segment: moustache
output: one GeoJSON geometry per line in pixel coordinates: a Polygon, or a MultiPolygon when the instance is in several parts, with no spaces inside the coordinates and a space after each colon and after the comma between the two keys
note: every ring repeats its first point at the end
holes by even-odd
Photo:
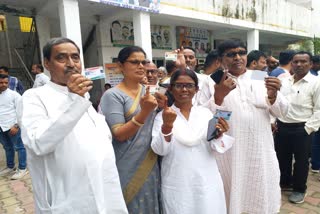
{"type": "Polygon", "coordinates": [[[71,74],[80,73],[78,69],[74,68],[70,69],[72,68],[65,68],[64,70],[64,74],[73,73],[71,74]]]}

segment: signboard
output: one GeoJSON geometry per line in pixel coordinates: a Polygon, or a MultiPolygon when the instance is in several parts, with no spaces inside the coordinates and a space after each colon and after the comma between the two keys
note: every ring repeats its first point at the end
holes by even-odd
{"type": "Polygon", "coordinates": [[[116,63],[108,63],[106,64],[105,65],[105,69],[106,83],[110,83],[112,87],[116,86],[118,84],[122,81],[123,77],[123,74],[120,72],[116,63]]]}
{"type": "Polygon", "coordinates": [[[91,0],[89,1],[96,2],[106,4],[114,6],[126,8],[143,11],[155,13],[159,13],[159,10],[160,0],[91,0]]]}
{"type": "Polygon", "coordinates": [[[170,26],[152,25],[151,28],[151,36],[152,48],[155,49],[172,49],[172,45],[171,30],[170,26]]]}
{"type": "Polygon", "coordinates": [[[177,26],[177,45],[178,47],[183,46],[188,46],[194,48],[196,51],[196,56],[199,57],[204,57],[212,50],[211,37],[211,32],[205,29],[194,28],[181,26],[177,26]]]}
{"type": "MultiPolygon", "coordinates": [[[[120,47],[130,46],[134,45],[134,33],[133,24],[132,22],[116,20],[111,23],[110,35],[111,33],[111,40],[113,44],[113,46],[120,47]]],[[[170,26],[152,25],[151,28],[151,36],[152,48],[155,49],[172,49],[172,45],[171,30],[170,26]]]]}
{"type": "Polygon", "coordinates": [[[134,35],[133,24],[132,22],[115,20],[115,21],[112,22],[110,32],[111,36],[111,40],[113,44],[113,46],[119,46],[121,47],[126,46],[130,46],[134,45],[134,35]]]}
{"type": "Polygon", "coordinates": [[[97,66],[99,67],[86,68],[85,71],[85,76],[88,78],[92,80],[104,79],[105,78],[105,74],[102,66],[97,66]]]}

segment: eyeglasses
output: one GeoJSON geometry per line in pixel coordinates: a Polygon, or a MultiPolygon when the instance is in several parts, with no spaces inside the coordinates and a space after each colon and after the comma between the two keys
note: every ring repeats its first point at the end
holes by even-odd
{"type": "Polygon", "coordinates": [[[181,89],[185,88],[189,90],[193,89],[195,88],[195,84],[193,83],[176,83],[171,85],[173,86],[173,87],[178,90],[183,90],[181,89]]]}
{"type": "Polygon", "coordinates": [[[158,72],[158,70],[156,69],[148,69],[150,70],[146,70],[147,75],[149,73],[154,74],[158,72]]]}
{"type": "Polygon", "coordinates": [[[62,53],[60,54],[59,54],[56,56],[55,57],[56,60],[61,63],[66,63],[69,59],[70,57],[71,59],[74,63],[78,63],[80,60],[80,55],[78,54],[72,54],[70,55],[62,53]]]}
{"type": "Polygon", "coordinates": [[[234,58],[236,55],[243,56],[247,54],[247,51],[245,50],[241,50],[237,52],[234,52],[224,53],[223,56],[226,56],[230,58],[234,58]]]}
{"type": "Polygon", "coordinates": [[[143,61],[137,60],[127,60],[124,62],[128,62],[132,64],[137,66],[141,64],[143,65],[143,66],[147,64],[149,62],[146,60],[141,60],[143,61]]]}

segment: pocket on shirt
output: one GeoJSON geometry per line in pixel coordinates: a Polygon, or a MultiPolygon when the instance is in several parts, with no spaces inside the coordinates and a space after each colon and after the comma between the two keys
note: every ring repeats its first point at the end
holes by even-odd
{"type": "Polygon", "coordinates": [[[267,93],[267,92],[266,88],[262,88],[264,87],[264,82],[262,81],[252,81],[251,87],[250,94],[249,98],[251,102],[255,107],[259,108],[264,109],[268,108],[268,105],[266,101],[267,93]],[[261,85],[262,83],[262,87],[261,85]]]}

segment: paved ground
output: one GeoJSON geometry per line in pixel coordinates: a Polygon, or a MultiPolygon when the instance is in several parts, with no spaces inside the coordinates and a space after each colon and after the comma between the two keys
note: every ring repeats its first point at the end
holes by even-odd
{"type": "MultiPolygon", "coordinates": [[[[8,178],[10,177],[0,177],[0,214],[29,214],[34,213],[34,208],[32,195],[32,191],[31,180],[30,175],[26,175],[22,180],[13,181],[8,178]]],[[[281,214],[315,214],[320,213],[320,186],[319,175],[312,174],[310,173],[308,181],[308,195],[305,200],[305,203],[299,205],[295,205],[288,202],[287,198],[289,193],[283,193],[282,202],[281,214]]],[[[3,160],[0,164],[0,169],[4,165],[3,160]]]]}

